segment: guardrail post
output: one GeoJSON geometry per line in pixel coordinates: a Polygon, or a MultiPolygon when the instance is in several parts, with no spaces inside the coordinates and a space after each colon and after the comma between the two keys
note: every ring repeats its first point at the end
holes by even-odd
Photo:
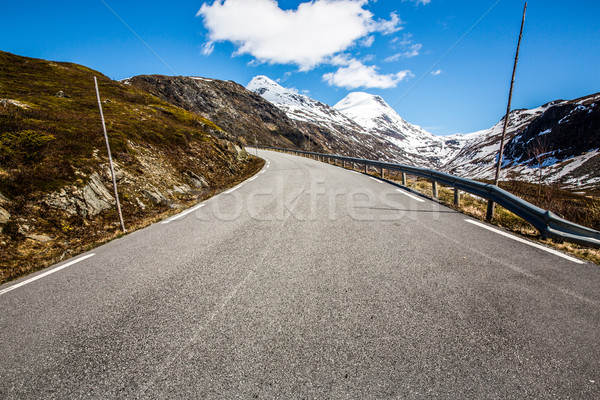
{"type": "Polygon", "coordinates": [[[432,185],[433,189],[433,198],[438,199],[438,185],[436,181],[433,181],[432,185]]]}
{"type": "Polygon", "coordinates": [[[343,168],[346,168],[346,162],[347,161],[343,160],[343,168]]]}
{"type": "Polygon", "coordinates": [[[454,204],[455,206],[459,206],[460,204],[460,191],[459,189],[455,187],[454,190],[454,204]]]}
{"type": "Polygon", "coordinates": [[[380,175],[383,180],[385,178],[384,173],[384,168],[382,167],[381,166],[380,175]]]}
{"type": "Polygon", "coordinates": [[[367,174],[368,174],[368,166],[365,162],[364,169],[364,173],[367,174]]]}
{"type": "Polygon", "coordinates": [[[493,218],[495,210],[495,204],[492,200],[488,200],[487,205],[486,215],[486,219],[487,221],[491,221],[493,218]]]}
{"type": "Polygon", "coordinates": [[[406,173],[402,172],[402,186],[406,186],[406,173]]]}

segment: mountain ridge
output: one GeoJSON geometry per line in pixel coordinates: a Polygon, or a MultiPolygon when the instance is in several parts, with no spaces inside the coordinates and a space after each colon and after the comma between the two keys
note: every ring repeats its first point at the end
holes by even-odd
{"type": "MultiPolygon", "coordinates": [[[[436,169],[446,172],[475,179],[493,179],[501,134],[504,124],[504,117],[496,124],[490,128],[470,133],[441,136],[433,135],[417,125],[407,122],[380,97],[363,92],[352,92],[332,107],[284,88],[265,76],[253,78],[247,88],[261,95],[283,110],[293,119],[311,115],[311,104],[318,104],[320,108],[328,107],[341,113],[352,122],[346,124],[346,131],[360,131],[363,136],[370,136],[382,139],[389,148],[385,160],[436,169]],[[302,100],[292,102],[288,99],[302,100]]],[[[591,189],[600,186],[600,173],[593,167],[600,164],[600,126],[599,93],[570,100],[553,100],[533,109],[515,109],[510,112],[505,145],[505,157],[503,161],[503,175],[508,179],[538,180],[541,173],[547,183],[558,184],[571,189],[591,189]],[[532,163],[533,146],[532,142],[543,136],[550,125],[563,126],[569,121],[568,115],[577,114],[576,123],[571,123],[568,129],[558,129],[556,133],[549,136],[555,145],[550,145],[554,155],[542,154],[544,162],[532,163]],[[578,140],[582,145],[569,145],[569,132],[578,132],[578,140]],[[559,142],[569,146],[570,150],[556,148],[559,142]],[[534,124],[537,119],[551,121],[546,124],[534,124]],[[526,144],[521,134],[526,131],[526,144]]],[[[319,123],[318,118],[313,118],[312,122],[319,123]]],[[[386,152],[378,151],[380,156],[386,152]]]]}

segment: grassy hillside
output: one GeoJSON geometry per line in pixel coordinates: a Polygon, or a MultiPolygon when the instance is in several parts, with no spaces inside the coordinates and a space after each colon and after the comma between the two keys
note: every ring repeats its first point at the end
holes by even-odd
{"type": "Polygon", "coordinates": [[[98,214],[87,194],[94,187],[105,204],[112,200],[107,193],[112,193],[106,153],[95,92],[93,77],[97,75],[112,150],[118,173],[120,194],[126,225],[138,225],[189,204],[236,183],[260,167],[260,162],[229,142],[211,135],[222,130],[209,120],[169,104],[139,89],[113,81],[98,72],[79,65],[26,58],[0,51],[0,282],[6,281],[118,234],[114,207],[102,209],[98,214]],[[96,189],[99,176],[105,189],[96,189]]]}
{"type": "MultiPolygon", "coordinates": [[[[260,96],[247,90],[243,86],[231,81],[223,81],[212,79],[176,76],[148,75],[142,75],[127,79],[127,83],[146,91],[174,105],[210,119],[226,130],[231,136],[242,143],[257,144],[268,144],[276,147],[293,148],[305,148],[310,138],[297,127],[295,121],[291,120],[283,111],[260,96]]],[[[321,147],[313,143],[312,147],[317,148],[321,147]]]]}

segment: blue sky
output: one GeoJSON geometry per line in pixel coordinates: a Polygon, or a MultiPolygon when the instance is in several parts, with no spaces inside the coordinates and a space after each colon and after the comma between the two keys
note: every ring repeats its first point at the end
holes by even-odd
{"type": "MultiPolygon", "coordinates": [[[[245,86],[255,75],[264,75],[332,106],[351,91],[363,91],[380,95],[404,118],[436,134],[466,133],[490,127],[500,120],[505,110],[524,0],[377,0],[316,0],[312,1],[264,0],[130,1],[101,0],[71,1],[52,1],[4,2],[0,19],[0,50],[25,56],[85,64],[116,80],[140,74],[190,75],[235,81],[245,86]]],[[[533,0],[528,2],[527,16],[516,81],[512,108],[533,108],[552,100],[576,98],[600,91],[600,1],[533,0]]]]}

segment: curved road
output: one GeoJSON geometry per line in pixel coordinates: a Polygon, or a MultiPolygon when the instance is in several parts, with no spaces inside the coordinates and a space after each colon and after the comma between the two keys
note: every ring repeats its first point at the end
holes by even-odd
{"type": "Polygon", "coordinates": [[[600,394],[600,270],[597,265],[581,262],[514,240],[447,208],[367,176],[300,157],[261,151],[269,165],[252,179],[177,216],[131,234],[46,270],[0,287],[0,398],[358,398],[598,398],[600,394]]]}

